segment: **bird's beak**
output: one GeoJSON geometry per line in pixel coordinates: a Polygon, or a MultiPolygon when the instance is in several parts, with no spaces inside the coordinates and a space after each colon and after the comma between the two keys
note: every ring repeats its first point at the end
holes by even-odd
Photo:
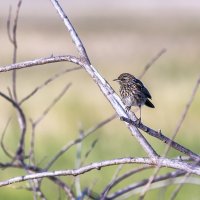
{"type": "Polygon", "coordinates": [[[112,81],[118,81],[119,83],[119,79],[115,79],[112,81]]]}

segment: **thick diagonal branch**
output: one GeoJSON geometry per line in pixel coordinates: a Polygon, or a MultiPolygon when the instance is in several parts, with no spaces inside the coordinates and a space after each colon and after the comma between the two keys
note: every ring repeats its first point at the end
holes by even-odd
{"type": "MultiPolygon", "coordinates": [[[[69,31],[73,41],[74,42],[79,53],[81,55],[84,57],[82,68],[83,66],[87,72],[93,79],[97,84],[105,96],[109,101],[118,114],[119,116],[130,117],[132,118],[130,119],[136,120],[136,118],[134,114],[128,114],[125,112],[125,108],[120,99],[116,94],[112,88],[108,83],[97,71],[90,63],[88,56],[80,39],[74,28],[61,7],[58,2],[57,0],[51,0],[52,3],[59,14],[68,30],[69,31]]],[[[148,155],[153,158],[157,157],[158,155],[148,142],[140,132],[135,126],[129,125],[131,126],[128,126],[132,134],[138,140],[140,144],[148,155]]]]}

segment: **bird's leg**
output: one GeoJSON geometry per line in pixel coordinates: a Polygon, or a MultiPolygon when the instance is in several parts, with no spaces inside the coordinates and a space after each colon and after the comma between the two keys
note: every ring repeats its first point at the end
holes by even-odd
{"type": "MultiPolygon", "coordinates": [[[[141,106],[139,106],[140,113],[140,117],[135,121],[138,125],[141,123],[141,106]]],[[[126,113],[127,111],[128,113],[131,108],[131,106],[127,106],[125,107],[126,113]]]]}
{"type": "Polygon", "coordinates": [[[140,116],[136,122],[138,124],[142,123],[141,122],[141,106],[139,106],[140,116]]]}

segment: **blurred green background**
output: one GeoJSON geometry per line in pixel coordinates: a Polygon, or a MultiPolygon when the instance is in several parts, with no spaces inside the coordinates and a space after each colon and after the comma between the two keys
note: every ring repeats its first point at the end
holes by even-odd
{"type": "MultiPolygon", "coordinates": [[[[142,80],[152,94],[155,110],[143,106],[142,113],[143,122],[156,130],[161,129],[169,138],[173,133],[191,93],[200,72],[200,2],[196,0],[187,1],[131,0],[99,1],[87,0],[83,1],[79,0],[74,1],[64,0],[60,3],[71,20],[85,46],[92,63],[101,74],[117,92],[120,87],[112,80],[123,72],[133,73],[136,77],[140,75],[144,67],[161,49],[166,48],[167,52],[153,64],[152,68],[146,73],[142,80]]],[[[42,167],[59,151],[62,146],[79,136],[79,129],[87,130],[114,114],[114,110],[102,94],[97,86],[83,69],[66,74],[43,89],[23,105],[27,119],[36,120],[62,89],[64,85],[71,82],[72,86],[66,94],[55,106],[38,126],[36,130],[36,143],[35,150],[37,163],[42,167]]],[[[50,1],[26,0],[22,5],[20,12],[17,35],[18,46],[17,61],[19,62],[52,55],[78,55],[66,29],[52,5],[50,1]]],[[[129,156],[140,157],[146,155],[123,123],[116,119],[111,122],[88,137],[82,144],[82,158],[89,149],[94,140],[98,138],[98,142],[84,164],[103,160],[129,156]]],[[[49,65],[39,66],[17,71],[17,90],[19,100],[25,96],[37,86],[41,84],[49,77],[63,69],[75,66],[69,63],[58,63],[49,65]]],[[[200,139],[199,113],[200,109],[200,94],[198,90],[184,124],[175,140],[195,152],[200,153],[199,143],[200,139]]],[[[18,1],[14,0],[0,1],[0,66],[12,64],[13,49],[7,35],[6,24],[10,5],[12,6],[13,16],[18,1]]],[[[12,120],[6,134],[4,142],[9,151],[14,151],[18,145],[19,131],[15,112],[11,105],[0,98],[0,128],[1,134],[8,119],[12,115],[12,120]]],[[[82,189],[86,187],[92,187],[95,192],[101,192],[111,179],[117,167],[111,167],[98,171],[93,171],[80,177],[82,189]]],[[[2,199],[32,199],[32,192],[18,189],[28,184],[23,183],[1,188],[0,195],[2,199]]],[[[60,158],[51,170],[75,168],[76,156],[76,147],[73,147],[70,151],[60,158]]],[[[199,185],[191,184],[186,184],[182,189],[176,199],[199,199],[200,194],[199,185]]],[[[44,180],[42,188],[48,199],[56,199],[59,195],[59,189],[48,180],[44,180]]],[[[172,185],[166,189],[165,193],[161,195],[160,190],[156,189],[148,193],[146,199],[168,199],[175,186],[172,185]]],[[[12,86],[11,72],[0,73],[0,81],[1,91],[8,93],[8,87],[12,86]]],[[[141,177],[147,178],[153,171],[148,171],[132,177],[115,188],[116,189],[141,180],[141,177]]],[[[23,170],[7,169],[1,171],[1,181],[10,177],[25,174],[23,170]]],[[[158,153],[162,154],[165,146],[159,141],[144,134],[158,153]]],[[[29,148],[31,128],[29,123],[27,135],[27,151],[29,148]]],[[[70,177],[62,177],[69,185],[73,183],[74,179],[70,177]]],[[[9,161],[0,149],[1,162],[9,161]]],[[[122,167],[122,173],[138,165],[122,167]]],[[[180,156],[178,152],[171,150],[169,156],[180,156]]],[[[161,170],[162,174],[168,170],[161,170]]],[[[61,199],[65,198],[61,192],[61,199]]]]}

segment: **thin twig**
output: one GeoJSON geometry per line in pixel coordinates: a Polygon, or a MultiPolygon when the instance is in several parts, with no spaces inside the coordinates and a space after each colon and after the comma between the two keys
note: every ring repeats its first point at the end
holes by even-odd
{"type": "MultiPolygon", "coordinates": [[[[123,195],[136,189],[142,187],[146,185],[149,179],[145,179],[137,183],[135,183],[126,187],[123,189],[119,190],[113,194],[112,194],[105,199],[107,200],[112,200],[116,198],[117,196],[119,199],[119,196],[123,195]]],[[[185,172],[178,170],[178,171],[167,173],[166,175],[162,175],[154,178],[153,183],[158,182],[165,180],[169,180],[170,179],[179,177],[184,175],[185,173],[185,172]]]]}
{"type": "Polygon", "coordinates": [[[0,96],[1,96],[7,100],[9,102],[17,109],[19,116],[20,121],[19,122],[20,127],[21,131],[21,134],[19,143],[16,153],[16,159],[22,162],[23,162],[24,158],[24,144],[26,129],[26,119],[23,111],[18,104],[19,103],[17,103],[6,95],[1,92],[0,91],[0,96]]]}
{"type": "Polygon", "coordinates": [[[3,139],[4,141],[4,137],[6,133],[8,126],[11,120],[11,118],[9,119],[8,120],[2,134],[1,139],[1,144],[0,142],[1,146],[1,147],[3,151],[5,154],[6,155],[10,158],[13,159],[14,157],[7,149],[4,144],[3,139]]]}
{"type": "MultiPolygon", "coordinates": [[[[13,102],[12,103],[17,110],[19,115],[18,117],[18,121],[21,131],[21,135],[19,144],[18,148],[16,152],[16,159],[23,163],[24,157],[24,144],[26,128],[26,122],[24,114],[22,110],[18,104],[17,101],[16,81],[16,70],[13,70],[12,77],[12,88],[13,98],[14,100],[13,102]],[[16,102],[14,105],[14,102],[15,101],[16,102]]],[[[11,20],[11,8],[10,6],[9,13],[9,14],[7,22],[7,29],[8,37],[10,41],[13,45],[13,64],[16,63],[17,57],[17,30],[19,14],[20,9],[22,2],[22,0],[19,0],[17,6],[14,22],[12,29],[12,36],[11,33],[11,26],[10,28],[11,20]]],[[[6,96],[3,97],[6,98],[6,96]]],[[[7,99],[8,101],[8,98],[7,99]]]]}
{"type": "Polygon", "coordinates": [[[189,178],[190,174],[191,173],[186,173],[184,177],[183,178],[183,179],[179,185],[177,187],[174,192],[172,192],[170,199],[170,200],[174,200],[178,194],[178,193],[182,187],[185,183],[188,178],[189,178]]]}
{"type": "MultiPolygon", "coordinates": [[[[13,63],[16,63],[17,57],[17,31],[18,21],[19,13],[22,2],[22,0],[19,0],[18,3],[15,17],[13,26],[12,31],[12,36],[11,33],[11,29],[10,25],[11,19],[11,8],[10,6],[9,13],[9,14],[7,22],[7,27],[8,37],[10,41],[13,45],[13,63]]],[[[12,77],[12,89],[14,100],[17,101],[16,84],[16,70],[13,70],[12,77]]]]}
{"type": "MultiPolygon", "coordinates": [[[[19,12],[21,5],[22,1],[20,0],[19,0],[17,8],[16,15],[14,22],[13,29],[13,47],[14,45],[13,54],[13,63],[16,63],[17,59],[17,46],[18,48],[17,41],[17,30],[18,20],[19,12]]],[[[12,80],[13,96],[15,100],[16,102],[17,100],[17,93],[16,89],[17,85],[17,74],[16,70],[13,70],[12,76],[12,80]]]]}
{"type": "Polygon", "coordinates": [[[184,110],[179,121],[173,134],[172,141],[175,138],[182,125],[184,120],[185,120],[186,117],[190,107],[191,107],[192,103],[197,92],[200,84],[200,74],[196,82],[191,95],[189,100],[186,105],[184,110]]]}
{"type": "Polygon", "coordinates": [[[142,78],[147,71],[153,64],[153,63],[161,57],[166,51],[167,51],[164,47],[160,52],[147,63],[144,68],[143,71],[138,78],[141,79],[142,79],[142,78]]]}
{"type": "Polygon", "coordinates": [[[66,194],[70,200],[76,200],[75,195],[74,193],[68,185],[58,178],[56,177],[51,177],[50,180],[51,180],[61,188],[63,189],[63,190],[66,194]]]}
{"type": "Polygon", "coordinates": [[[90,147],[86,153],[85,154],[80,164],[80,166],[84,166],[83,165],[88,157],[89,157],[90,154],[94,149],[98,141],[98,139],[95,139],[92,143],[90,147]]]}
{"type": "MultiPolygon", "coordinates": [[[[81,142],[77,144],[76,149],[76,154],[75,163],[75,167],[76,169],[80,168],[81,164],[81,158],[82,146],[82,142],[81,142]]],[[[76,176],[75,179],[75,188],[76,194],[79,198],[81,195],[81,187],[80,180],[80,176],[76,176]]],[[[79,138],[81,139],[84,135],[84,133],[82,129],[79,132],[79,138]]]]}
{"type": "Polygon", "coordinates": [[[22,0],[19,0],[17,6],[16,14],[15,17],[13,26],[12,35],[12,40],[11,40],[14,47],[13,56],[13,63],[16,63],[17,53],[17,31],[18,21],[20,8],[22,4],[22,0]]]}
{"type": "Polygon", "coordinates": [[[113,184],[114,183],[115,183],[118,178],[118,176],[120,172],[122,169],[123,165],[119,165],[114,174],[111,181],[110,182],[106,187],[102,193],[101,194],[100,200],[101,199],[102,200],[106,199],[106,196],[111,189],[113,184]]]}
{"type": "Polygon", "coordinates": [[[9,15],[8,13],[7,24],[7,31],[8,37],[10,42],[13,43],[13,39],[11,33],[11,29],[10,31],[11,27],[11,20],[12,8],[10,5],[9,9],[9,13],[8,11],[9,15]]]}
{"type": "MultiPolygon", "coordinates": [[[[35,191],[37,196],[39,197],[39,199],[43,200],[47,200],[47,198],[46,198],[44,193],[42,192],[40,187],[38,183],[38,180],[34,180],[35,183],[36,181],[35,185],[36,183],[36,188],[35,186],[36,191],[35,191]]],[[[36,196],[36,200],[37,200],[37,198],[36,196]]]]}
{"type": "Polygon", "coordinates": [[[112,116],[96,125],[93,127],[84,132],[84,136],[82,138],[78,138],[70,142],[66,145],[61,148],[59,152],[54,156],[53,157],[49,162],[45,168],[46,170],[50,168],[56,161],[56,160],[66,152],[73,146],[76,144],[80,143],[83,140],[91,134],[111,121],[116,118],[116,115],[112,115],[112,116]]]}
{"type": "Polygon", "coordinates": [[[35,163],[35,155],[34,151],[35,143],[35,126],[32,119],[30,119],[31,126],[32,128],[31,135],[30,144],[30,148],[29,153],[30,163],[34,165],[35,163]]]}
{"type": "Polygon", "coordinates": [[[103,199],[106,198],[104,199],[108,198],[106,197],[109,191],[115,186],[119,183],[127,178],[129,178],[131,176],[144,170],[152,168],[152,166],[146,165],[147,166],[143,166],[132,170],[124,174],[113,181],[107,185],[101,194],[101,198],[103,199]]]}
{"type": "MultiPolygon", "coordinates": [[[[160,195],[155,199],[163,199],[163,197],[165,197],[164,193],[164,189],[169,186],[175,185],[179,185],[182,181],[183,178],[180,174],[180,176],[168,178],[167,176],[165,180],[161,180],[155,181],[153,185],[152,184],[150,190],[155,190],[155,189],[159,190],[160,195]]],[[[136,195],[140,193],[140,192],[143,187],[144,186],[139,186],[134,188],[134,185],[141,183],[139,182],[129,186],[133,188],[128,188],[133,190],[128,191],[128,189],[127,188],[121,189],[123,190],[127,190],[127,192],[125,191],[124,194],[120,195],[118,198],[117,194],[115,198],[113,195],[114,198],[111,197],[110,199],[109,197],[105,200],[118,199],[116,200],[132,199],[136,199],[136,195]]],[[[192,178],[188,179],[186,183],[199,186],[200,184],[200,179],[198,178],[190,177],[192,178]]],[[[95,200],[99,199],[97,198],[95,198],[95,200]]],[[[159,178],[158,176],[157,178],[159,178]]]]}
{"type": "Polygon", "coordinates": [[[31,120],[32,127],[31,142],[29,153],[30,160],[33,165],[35,162],[34,152],[35,140],[35,129],[36,127],[41,121],[49,112],[55,104],[59,101],[69,88],[71,85],[72,84],[67,84],[57,97],[53,100],[51,104],[45,109],[40,117],[36,120],[34,122],[31,120]]]}
{"type": "Polygon", "coordinates": [[[31,97],[37,92],[47,85],[51,82],[58,78],[66,73],[77,70],[82,69],[82,67],[72,67],[74,68],[66,69],[65,69],[55,74],[51,77],[45,81],[45,82],[38,86],[31,92],[19,102],[20,105],[30,98],[31,97]]]}
{"type": "Polygon", "coordinates": [[[69,83],[69,85],[68,83],[60,93],[52,102],[43,112],[40,117],[33,122],[34,126],[35,126],[43,120],[43,119],[49,112],[55,104],[59,101],[69,88],[71,85],[71,83],[69,83]]]}

